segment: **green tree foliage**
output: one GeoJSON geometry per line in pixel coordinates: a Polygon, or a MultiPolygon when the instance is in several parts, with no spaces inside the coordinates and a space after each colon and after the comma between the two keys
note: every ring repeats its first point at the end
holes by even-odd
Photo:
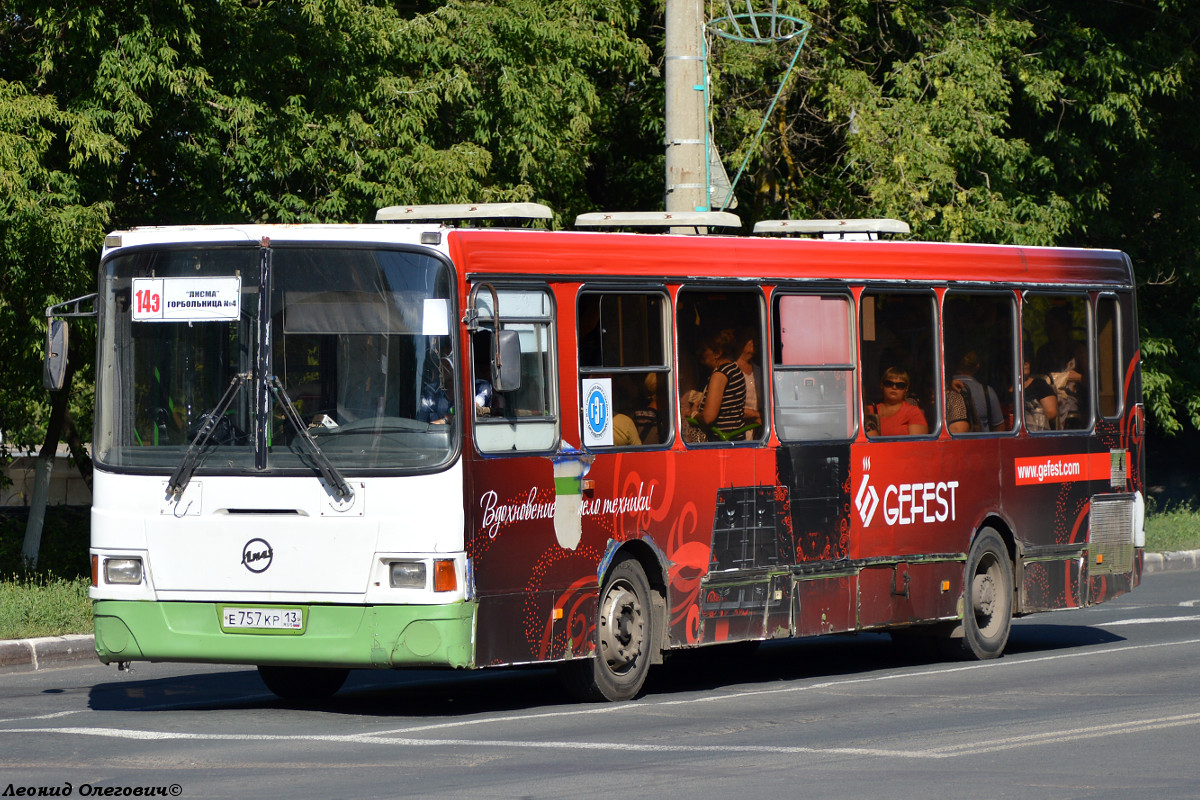
{"type": "MultiPolygon", "coordinates": [[[[0,75],[0,286],[0,338],[5,356],[0,362],[0,430],[6,436],[2,447],[36,445],[44,434],[47,399],[41,383],[41,363],[44,351],[45,306],[92,281],[94,252],[108,219],[112,203],[102,198],[86,198],[76,172],[92,162],[115,161],[115,142],[92,128],[85,117],[61,106],[54,97],[41,96],[0,75]]],[[[85,392],[77,408],[87,405],[85,392]]]]}
{"type": "Polygon", "coordinates": [[[0,376],[9,390],[0,406],[0,427],[12,444],[33,445],[47,409],[40,374],[45,305],[92,290],[99,247],[105,228],[176,223],[367,221],[384,204],[537,199],[561,210],[583,210],[590,159],[603,147],[608,101],[650,70],[648,48],[630,34],[642,9],[633,0],[455,0],[399,4],[369,0],[117,0],[11,0],[0,14],[0,263],[6,281],[0,305],[0,337],[17,356],[0,361],[0,376]]]}
{"type": "MultiPolygon", "coordinates": [[[[1200,140],[1195,134],[1200,5],[1186,0],[1164,0],[1033,3],[1010,0],[815,0],[780,4],[781,9],[814,24],[799,66],[738,195],[743,215],[751,218],[892,216],[908,221],[919,239],[1121,248],[1131,254],[1141,286],[1144,371],[1151,418],[1164,433],[1179,430],[1184,418],[1200,428],[1200,370],[1173,354],[1200,350],[1195,320],[1200,301],[1200,140]]],[[[787,47],[717,43],[713,58],[716,138],[732,164],[739,162],[791,54],[787,47]]]]}
{"type": "MultiPolygon", "coordinates": [[[[238,221],[365,221],[383,204],[476,200],[540,200],[563,212],[559,224],[583,209],[657,207],[662,198],[662,3],[658,0],[185,0],[8,0],[0,14],[0,330],[9,357],[0,362],[0,427],[11,442],[34,444],[47,411],[39,380],[44,305],[92,290],[101,232],[130,225],[238,221]]],[[[782,9],[813,24],[801,61],[738,190],[739,212],[747,219],[784,216],[896,216],[925,239],[1119,247],[1130,253],[1140,276],[1147,403],[1160,431],[1200,422],[1200,373],[1177,354],[1197,352],[1200,145],[1194,131],[1200,5],[1188,0],[1099,0],[1032,3],[1019,0],[779,0],[782,9]]],[[[731,167],[739,164],[792,52],[787,48],[720,42],[711,47],[715,138],[731,167]]],[[[86,354],[86,325],[72,330],[86,354]]]]}

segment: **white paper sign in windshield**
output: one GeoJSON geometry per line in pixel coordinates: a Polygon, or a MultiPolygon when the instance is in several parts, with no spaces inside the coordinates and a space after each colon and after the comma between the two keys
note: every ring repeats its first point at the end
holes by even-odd
{"type": "Polygon", "coordinates": [[[145,278],[132,280],[133,320],[141,322],[186,322],[235,321],[240,317],[241,277],[188,277],[184,278],[145,278]]]}

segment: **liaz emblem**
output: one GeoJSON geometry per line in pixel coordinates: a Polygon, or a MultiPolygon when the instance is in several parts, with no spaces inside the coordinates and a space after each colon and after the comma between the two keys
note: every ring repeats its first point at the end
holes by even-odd
{"type": "Polygon", "coordinates": [[[270,567],[273,559],[273,551],[268,542],[260,538],[256,538],[249,541],[244,545],[242,555],[242,565],[255,574],[262,573],[270,567]]]}

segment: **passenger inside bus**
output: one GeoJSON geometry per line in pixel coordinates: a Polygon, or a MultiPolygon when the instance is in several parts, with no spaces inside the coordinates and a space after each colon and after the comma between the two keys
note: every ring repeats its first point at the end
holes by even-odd
{"type": "Polygon", "coordinates": [[[1087,345],[1080,339],[1076,339],[1072,325],[1072,310],[1070,305],[1053,305],[1047,311],[1044,318],[1044,332],[1048,341],[1038,350],[1035,366],[1039,373],[1048,376],[1056,392],[1058,401],[1058,429],[1079,429],[1087,427],[1090,415],[1085,411],[1086,391],[1085,369],[1087,362],[1087,345]]]}
{"type": "Polygon", "coordinates": [[[717,439],[726,440],[733,437],[739,429],[743,429],[746,401],[746,383],[745,376],[735,360],[737,353],[733,352],[734,339],[726,330],[709,336],[702,340],[699,351],[700,362],[711,371],[703,393],[692,391],[689,395],[690,404],[685,410],[685,417],[695,420],[703,435],[706,429],[717,439]]]}
{"type": "Polygon", "coordinates": [[[491,367],[492,333],[484,329],[472,335],[472,356],[474,376],[473,388],[475,411],[475,417],[502,416],[500,397],[494,392],[490,381],[491,367]]]}
{"type": "Polygon", "coordinates": [[[981,364],[979,356],[973,349],[963,354],[958,361],[957,368],[953,376],[954,381],[962,383],[961,395],[965,398],[969,398],[972,404],[967,410],[969,418],[977,419],[975,430],[983,432],[1003,430],[1004,421],[999,398],[995,390],[990,386],[984,385],[977,377],[980,371],[981,364]]]}
{"type": "Polygon", "coordinates": [[[417,420],[433,424],[445,424],[453,411],[453,403],[450,391],[453,385],[452,377],[452,368],[447,358],[441,355],[442,347],[437,337],[430,337],[422,369],[422,384],[417,413],[417,420]]]}
{"type": "Polygon", "coordinates": [[[1047,376],[1032,373],[1032,345],[1027,334],[1023,343],[1023,362],[1022,369],[1024,392],[1024,417],[1026,429],[1030,431],[1046,431],[1056,428],[1058,413],[1058,402],[1056,394],[1047,376]]]}
{"type": "Polygon", "coordinates": [[[614,397],[613,434],[613,446],[641,446],[643,442],[638,432],[636,424],[632,415],[637,402],[637,392],[632,379],[628,374],[622,374],[615,377],[612,384],[614,397]]]}
{"type": "Polygon", "coordinates": [[[658,374],[650,373],[642,380],[641,405],[633,411],[633,417],[637,430],[638,436],[642,444],[649,445],[661,443],[661,431],[664,427],[663,418],[658,405],[658,374]]]}
{"type": "Polygon", "coordinates": [[[978,432],[978,427],[971,424],[969,416],[969,406],[962,392],[952,384],[946,391],[946,422],[948,430],[952,433],[960,433],[971,432],[973,428],[978,432]]]}
{"type": "Polygon", "coordinates": [[[867,435],[882,436],[899,436],[920,435],[929,433],[930,428],[925,416],[919,407],[908,395],[910,383],[908,370],[891,365],[884,372],[879,383],[882,399],[878,404],[867,406],[865,425],[867,435]]]}
{"type": "MultiPolygon", "coordinates": [[[[761,426],[762,418],[759,397],[759,376],[761,372],[755,361],[757,350],[755,329],[745,327],[735,339],[735,344],[741,343],[736,361],[744,376],[746,384],[746,396],[744,405],[743,424],[757,427],[761,426]]],[[[757,432],[753,430],[747,430],[744,437],[749,440],[756,438],[757,432]]]]}

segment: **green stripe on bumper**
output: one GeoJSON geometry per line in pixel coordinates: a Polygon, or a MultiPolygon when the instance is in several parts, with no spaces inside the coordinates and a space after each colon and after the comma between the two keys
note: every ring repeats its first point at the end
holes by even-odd
{"type": "Polygon", "coordinates": [[[365,668],[421,667],[445,667],[466,668],[474,666],[474,629],[476,606],[474,602],[435,606],[307,606],[307,622],[304,634],[288,636],[222,632],[217,603],[121,601],[96,601],[94,605],[96,651],[103,663],[136,660],[365,668]]]}

